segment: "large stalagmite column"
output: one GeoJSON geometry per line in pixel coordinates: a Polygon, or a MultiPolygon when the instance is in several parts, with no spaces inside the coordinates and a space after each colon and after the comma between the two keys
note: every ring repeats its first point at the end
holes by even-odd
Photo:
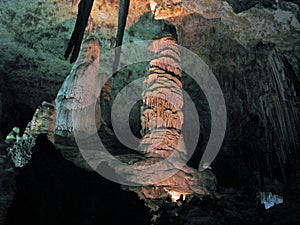
{"type": "Polygon", "coordinates": [[[142,94],[143,103],[141,116],[142,130],[143,137],[140,146],[141,150],[145,152],[145,159],[142,161],[138,161],[134,164],[141,166],[143,176],[137,178],[137,183],[144,178],[144,179],[155,182],[150,185],[136,188],[132,187],[128,188],[138,193],[146,202],[150,207],[154,204],[150,199],[159,199],[169,195],[175,202],[182,194],[183,198],[187,195],[208,195],[214,192],[216,188],[216,179],[212,172],[208,170],[201,172],[185,165],[186,148],[184,144],[182,133],[183,118],[182,108],[184,104],[182,84],[181,80],[182,74],[180,63],[181,63],[179,46],[177,44],[175,26],[165,23],[162,25],[163,32],[159,39],[153,41],[149,47],[149,51],[153,52],[155,56],[150,62],[149,69],[144,79],[144,90],[142,94]],[[175,171],[175,173],[170,173],[170,171],[175,171]],[[150,166],[148,168],[142,165],[150,166]]]}
{"type": "Polygon", "coordinates": [[[65,80],[57,95],[56,100],[57,117],[56,118],[56,142],[60,142],[69,144],[75,142],[73,134],[75,124],[81,124],[82,131],[88,133],[95,123],[99,128],[101,119],[100,112],[100,104],[96,109],[96,118],[84,117],[74,117],[74,112],[80,112],[84,113],[95,101],[95,99],[99,99],[100,95],[100,78],[98,72],[99,68],[100,46],[98,40],[88,38],[82,45],[79,56],[72,69],[69,75],[65,80]]]}
{"type": "Polygon", "coordinates": [[[181,132],[183,121],[183,115],[181,110],[183,105],[183,100],[180,63],[179,49],[175,35],[167,31],[162,34],[161,38],[152,42],[148,49],[158,56],[150,62],[149,72],[145,75],[143,96],[142,117],[141,116],[143,138],[141,144],[141,149],[146,152],[146,155],[150,157],[162,158],[166,158],[175,150],[186,152],[181,136],[181,132]]]}

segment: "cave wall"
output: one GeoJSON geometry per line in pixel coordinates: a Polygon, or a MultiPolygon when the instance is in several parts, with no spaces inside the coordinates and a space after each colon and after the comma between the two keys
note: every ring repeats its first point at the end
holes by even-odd
{"type": "Polygon", "coordinates": [[[235,12],[238,13],[246,10],[252,8],[252,7],[257,5],[261,7],[270,8],[276,8],[278,4],[279,2],[279,4],[283,2],[292,2],[296,4],[300,5],[300,4],[299,0],[289,0],[285,1],[267,0],[255,0],[251,1],[243,0],[227,0],[227,1],[232,7],[235,12]]]}
{"type": "Polygon", "coordinates": [[[0,10],[1,19],[0,20],[0,58],[1,56],[0,69],[1,79],[5,80],[4,109],[1,119],[1,130],[5,136],[11,130],[13,126],[20,126],[23,130],[29,121],[38,105],[45,100],[49,102],[53,101],[61,84],[71,67],[68,63],[64,61],[62,56],[75,20],[70,18],[74,17],[71,11],[66,10],[68,1],[44,1],[28,1],[24,2],[14,1],[2,1],[3,6],[0,10]]]}
{"type": "MultiPolygon", "coordinates": [[[[299,96],[298,91],[300,75],[299,66],[300,59],[299,54],[299,23],[296,18],[299,14],[299,9],[297,5],[283,2],[278,8],[272,10],[264,8],[255,7],[241,14],[235,14],[229,5],[225,6],[220,19],[207,20],[198,15],[172,19],[178,28],[179,40],[180,44],[197,53],[210,67],[216,76],[224,93],[228,115],[228,123],[225,140],[219,156],[213,165],[218,172],[224,176],[219,179],[230,182],[237,180],[247,183],[257,172],[263,176],[274,178],[284,182],[298,163],[297,152],[299,148],[299,96]]],[[[185,87],[192,95],[199,108],[207,112],[207,102],[203,98],[203,94],[197,94],[197,86],[188,78],[184,80],[185,87]]],[[[209,114],[202,112],[202,140],[206,142],[209,128],[209,114]]]]}

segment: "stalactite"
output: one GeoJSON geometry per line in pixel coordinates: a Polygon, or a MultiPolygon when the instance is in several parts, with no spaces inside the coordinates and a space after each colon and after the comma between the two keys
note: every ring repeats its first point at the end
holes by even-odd
{"type": "Polygon", "coordinates": [[[119,0],[118,22],[117,35],[116,34],[115,57],[113,67],[113,73],[114,75],[117,71],[119,63],[121,51],[121,47],[122,45],[123,39],[128,13],[129,8],[130,4],[130,0],[119,0]]]}
{"type": "Polygon", "coordinates": [[[71,53],[72,53],[70,61],[71,63],[75,62],[78,57],[81,45],[84,35],[85,29],[88,23],[94,0],[81,0],[78,6],[78,13],[74,30],[73,32],[64,56],[67,59],[71,53]]]}

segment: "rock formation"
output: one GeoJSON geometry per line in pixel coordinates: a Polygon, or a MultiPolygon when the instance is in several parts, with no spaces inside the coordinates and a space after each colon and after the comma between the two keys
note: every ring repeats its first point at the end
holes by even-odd
{"type": "Polygon", "coordinates": [[[85,127],[81,127],[82,132],[89,131],[95,124],[99,128],[101,122],[100,109],[100,104],[93,105],[100,96],[100,80],[98,72],[99,68],[100,47],[98,41],[90,38],[83,43],[80,54],[69,75],[65,80],[57,95],[56,100],[57,117],[56,124],[56,129],[55,133],[57,142],[75,145],[73,133],[74,124],[79,122],[85,127]],[[78,112],[83,112],[94,106],[95,108],[90,110],[96,110],[96,118],[76,118],[73,116],[75,111],[78,112]]]}
{"type": "Polygon", "coordinates": [[[43,134],[47,136],[52,142],[54,142],[54,138],[55,124],[56,118],[55,105],[47,102],[43,102],[36,110],[31,121],[28,124],[22,136],[23,137],[16,138],[14,142],[9,146],[7,150],[9,156],[16,167],[22,167],[26,165],[30,159],[32,154],[32,149],[35,143],[35,140],[39,134],[43,134]]]}
{"type": "MultiPolygon", "coordinates": [[[[150,182],[156,178],[157,182],[153,181],[152,185],[144,185],[141,187],[128,187],[128,189],[136,192],[146,203],[152,210],[157,211],[161,205],[158,199],[163,199],[169,196],[175,203],[180,197],[185,199],[185,197],[211,195],[216,191],[216,179],[213,173],[209,170],[201,172],[186,166],[182,160],[186,157],[186,150],[182,134],[183,116],[182,112],[183,102],[182,84],[181,81],[180,52],[176,41],[177,36],[175,27],[171,24],[163,22],[162,31],[159,39],[153,40],[148,49],[153,52],[156,57],[150,61],[148,72],[144,77],[143,105],[141,109],[141,117],[143,139],[140,144],[140,149],[146,158],[135,163],[135,165],[138,165],[137,170],[142,169],[143,179],[148,178],[150,182]],[[171,170],[178,170],[174,174],[168,175],[171,170]],[[159,163],[169,160],[168,163],[160,165],[159,163]],[[153,168],[146,168],[151,164],[153,168]]],[[[140,183],[138,176],[135,181],[140,183]]]]}
{"type": "Polygon", "coordinates": [[[44,101],[36,110],[31,121],[28,124],[26,128],[22,137],[22,139],[27,139],[25,138],[31,137],[35,138],[40,134],[46,134],[48,138],[51,142],[54,142],[55,120],[56,122],[56,109],[54,104],[53,103],[49,103],[44,101]]]}
{"type": "Polygon", "coordinates": [[[180,151],[185,153],[186,151],[181,135],[183,120],[183,115],[181,110],[183,105],[183,99],[181,77],[180,61],[179,50],[177,46],[176,39],[169,33],[167,33],[161,38],[152,42],[148,49],[159,56],[150,62],[149,74],[145,76],[143,97],[142,116],[141,120],[142,124],[142,132],[144,135],[141,144],[141,150],[146,153],[149,157],[165,158],[172,154],[172,151],[180,151]]]}

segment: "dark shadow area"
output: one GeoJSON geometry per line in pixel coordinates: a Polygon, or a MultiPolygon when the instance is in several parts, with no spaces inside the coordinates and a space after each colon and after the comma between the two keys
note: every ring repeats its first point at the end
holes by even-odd
{"type": "Polygon", "coordinates": [[[150,224],[151,216],[148,210],[140,199],[133,193],[121,190],[120,185],[109,181],[99,175],[95,172],[88,172],[76,166],[71,162],[64,159],[61,154],[44,135],[40,135],[34,148],[34,153],[28,165],[22,169],[16,177],[17,187],[17,193],[9,210],[7,218],[6,225],[18,225],[22,224],[39,225],[51,225],[74,224],[79,225],[102,224],[109,225],[127,224],[133,225],[150,224]]]}
{"type": "Polygon", "coordinates": [[[8,75],[4,71],[0,70],[0,77],[1,75],[0,82],[0,132],[5,140],[6,135],[11,131],[14,126],[18,126],[23,131],[27,125],[27,123],[31,120],[34,110],[29,106],[25,104],[17,104],[16,100],[17,96],[10,84],[10,80],[6,78],[8,75]]]}

